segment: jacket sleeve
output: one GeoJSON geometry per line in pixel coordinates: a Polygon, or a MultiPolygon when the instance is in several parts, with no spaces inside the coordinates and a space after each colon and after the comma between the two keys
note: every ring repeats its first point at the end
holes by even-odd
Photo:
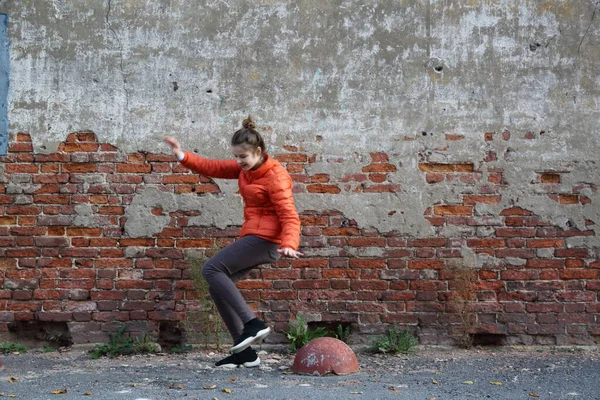
{"type": "Polygon", "coordinates": [[[238,179],[241,169],[238,163],[234,160],[222,160],[208,159],[188,152],[184,152],[183,160],[180,161],[182,165],[202,175],[213,178],[228,179],[238,179]]]}
{"type": "Polygon", "coordinates": [[[281,176],[276,178],[269,187],[269,197],[275,209],[282,227],[281,242],[281,248],[288,247],[294,250],[298,250],[300,239],[300,220],[294,203],[293,192],[292,193],[293,183],[291,178],[286,172],[286,176],[281,176]]]}

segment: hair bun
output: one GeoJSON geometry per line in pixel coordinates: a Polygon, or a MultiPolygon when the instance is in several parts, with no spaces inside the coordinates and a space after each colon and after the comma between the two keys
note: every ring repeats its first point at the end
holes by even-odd
{"type": "Polygon", "coordinates": [[[252,130],[256,129],[256,125],[252,119],[251,115],[248,115],[248,118],[244,120],[242,124],[244,129],[245,128],[248,129],[252,129],[252,130]]]}

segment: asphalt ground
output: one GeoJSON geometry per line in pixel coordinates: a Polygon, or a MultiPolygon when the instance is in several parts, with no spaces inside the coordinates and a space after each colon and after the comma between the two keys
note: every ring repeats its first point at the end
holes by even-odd
{"type": "Polygon", "coordinates": [[[290,399],[400,399],[404,400],[489,399],[545,399],[600,400],[600,353],[597,348],[499,348],[462,350],[456,349],[420,348],[412,355],[383,355],[358,352],[360,372],[345,376],[309,376],[293,374],[290,369],[295,355],[262,350],[260,368],[214,368],[213,363],[226,354],[194,349],[186,354],[170,354],[123,356],[116,358],[91,359],[85,348],[73,348],[63,352],[43,353],[35,350],[23,355],[13,354],[2,356],[5,367],[0,373],[0,398],[32,399],[125,399],[130,400],[191,399],[245,400],[290,399]],[[55,394],[51,392],[64,389],[67,393],[55,394]]]}

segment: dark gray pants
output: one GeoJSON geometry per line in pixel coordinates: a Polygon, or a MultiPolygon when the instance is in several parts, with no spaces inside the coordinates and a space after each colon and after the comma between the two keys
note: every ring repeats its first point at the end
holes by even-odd
{"type": "Polygon", "coordinates": [[[202,268],[202,275],[209,285],[209,292],[234,341],[240,336],[243,331],[244,324],[256,317],[249,308],[235,284],[244,277],[255,267],[262,264],[275,262],[281,257],[277,250],[280,245],[255,236],[250,235],[244,237],[225,247],[205,263],[202,268]]]}

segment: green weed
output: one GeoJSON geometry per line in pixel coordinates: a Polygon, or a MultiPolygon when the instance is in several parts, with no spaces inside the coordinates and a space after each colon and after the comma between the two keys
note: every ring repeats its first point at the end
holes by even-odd
{"type": "Polygon", "coordinates": [[[12,353],[17,352],[22,354],[27,352],[29,350],[23,345],[18,343],[4,342],[0,342],[0,354],[8,354],[12,353]]]}
{"type": "Polygon", "coordinates": [[[319,327],[314,330],[309,330],[307,324],[301,316],[298,316],[296,320],[289,323],[289,331],[282,331],[291,342],[289,347],[292,352],[298,350],[310,341],[317,338],[326,336],[328,333],[327,328],[319,327]]]}
{"type": "Polygon", "coordinates": [[[413,346],[418,345],[418,340],[410,333],[406,330],[400,331],[395,323],[392,327],[388,328],[386,336],[375,338],[373,344],[377,351],[384,353],[410,353],[414,352],[413,346]]]}
{"type": "Polygon", "coordinates": [[[125,327],[121,326],[115,335],[110,336],[109,342],[95,347],[94,349],[90,350],[90,354],[93,359],[97,359],[103,356],[107,356],[111,358],[121,355],[152,353],[157,352],[159,349],[157,345],[150,340],[146,334],[141,338],[137,337],[133,338],[125,335],[125,327]]]}
{"type": "Polygon", "coordinates": [[[335,338],[347,343],[350,335],[351,333],[351,326],[349,325],[344,329],[342,325],[340,324],[339,323],[335,331],[331,331],[331,333],[335,338]]]}

